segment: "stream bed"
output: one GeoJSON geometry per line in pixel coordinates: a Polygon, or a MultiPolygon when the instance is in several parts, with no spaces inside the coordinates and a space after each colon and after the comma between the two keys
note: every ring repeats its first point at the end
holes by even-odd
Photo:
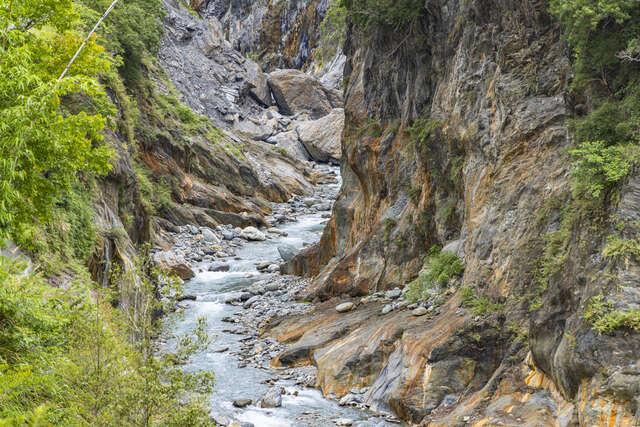
{"type": "MultiPolygon", "coordinates": [[[[264,427],[297,426],[328,426],[343,425],[384,427],[399,424],[390,414],[375,414],[360,407],[342,406],[335,400],[325,398],[319,390],[311,387],[315,381],[315,368],[272,369],[268,362],[285,347],[272,340],[258,337],[258,328],[265,320],[276,316],[305,312],[309,306],[296,300],[308,282],[304,279],[256,270],[256,264],[283,262],[277,247],[284,245],[298,249],[318,241],[328,217],[326,210],[313,212],[304,209],[293,221],[278,225],[278,234],[267,233],[267,241],[247,241],[235,249],[235,256],[227,258],[228,271],[208,271],[213,261],[205,259],[191,266],[197,275],[183,285],[185,294],[195,296],[195,301],[181,302],[181,309],[167,318],[165,332],[168,336],[187,333],[195,327],[199,317],[206,317],[209,332],[213,339],[207,350],[192,357],[185,370],[211,370],[215,374],[216,384],[210,400],[212,416],[217,423],[223,425],[238,421],[233,425],[264,427]],[[281,407],[262,408],[260,403],[266,392],[275,387],[283,392],[281,407]],[[234,401],[251,399],[251,404],[242,408],[234,406],[234,401]],[[248,295],[256,296],[248,302],[258,300],[247,308],[248,295]]],[[[334,199],[340,186],[339,180],[317,189],[316,196],[320,202],[326,203],[328,198],[334,199]]],[[[363,390],[353,390],[352,398],[356,401],[367,392],[363,390]]]]}

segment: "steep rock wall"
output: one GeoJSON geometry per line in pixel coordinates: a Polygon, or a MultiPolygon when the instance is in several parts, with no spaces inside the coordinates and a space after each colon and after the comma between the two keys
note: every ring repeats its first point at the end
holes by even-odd
{"type": "Polygon", "coordinates": [[[222,22],[227,38],[236,49],[246,56],[259,57],[267,70],[278,68],[303,68],[311,57],[311,53],[319,37],[318,28],[329,5],[329,0],[297,0],[293,1],[271,0],[209,0],[200,3],[196,8],[204,17],[214,16],[222,22]]]}
{"type": "MultiPolygon", "coordinates": [[[[392,410],[406,419],[437,425],[501,424],[552,425],[633,425],[638,423],[637,387],[640,371],[636,360],[640,339],[624,330],[600,335],[585,321],[584,308],[592,296],[606,289],[617,306],[628,308],[640,304],[636,260],[619,265],[601,256],[613,214],[631,223],[637,209],[635,174],[623,188],[619,206],[606,206],[599,229],[574,224],[566,241],[567,264],[540,285],[540,263],[547,246],[545,235],[557,231],[570,198],[567,120],[574,114],[566,92],[572,70],[557,27],[547,10],[546,1],[438,1],[426,1],[424,14],[401,35],[379,27],[366,34],[351,26],[345,49],[347,55],[345,101],[346,127],[343,137],[342,190],[321,242],[290,262],[285,272],[315,276],[308,297],[330,301],[317,306],[312,318],[286,319],[268,332],[293,345],[274,364],[313,363],[319,367],[318,387],[343,396],[351,387],[371,386],[367,402],[377,408],[392,410]],[[380,315],[380,307],[366,301],[348,318],[335,314],[335,297],[358,297],[404,285],[416,277],[429,246],[453,241],[466,266],[461,285],[451,284],[440,307],[434,306],[427,317],[415,318],[403,311],[380,315]],[[459,289],[464,283],[478,294],[502,304],[502,309],[476,316],[463,304],[459,289]],[[606,274],[621,285],[613,292],[606,274]],[[419,129],[408,127],[419,119],[419,129]],[[427,137],[415,138],[417,130],[427,137]]],[[[585,224],[593,225],[593,219],[583,218],[585,224]]]]}

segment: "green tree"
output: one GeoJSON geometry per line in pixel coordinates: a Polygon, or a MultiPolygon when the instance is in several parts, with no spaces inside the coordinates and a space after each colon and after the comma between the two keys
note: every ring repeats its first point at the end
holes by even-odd
{"type": "Polygon", "coordinates": [[[103,49],[92,39],[71,68],[66,78],[58,82],[57,78],[82,42],[81,38],[71,28],[76,16],[70,0],[1,0],[0,5],[0,138],[0,236],[12,235],[24,224],[29,224],[36,219],[46,219],[59,193],[64,190],[69,191],[79,171],[106,173],[110,167],[108,161],[112,153],[107,147],[100,145],[102,130],[105,124],[105,114],[110,111],[110,104],[96,77],[110,68],[110,61],[103,49]],[[63,108],[62,100],[72,95],[84,98],[91,111],[71,112],[63,108]]]}
{"type": "MultiPolygon", "coordinates": [[[[162,39],[163,31],[160,21],[163,15],[162,3],[158,0],[128,0],[120,2],[107,18],[99,32],[104,40],[105,45],[108,51],[119,57],[118,63],[120,70],[127,81],[131,83],[139,81],[141,76],[141,66],[145,53],[155,53],[162,39]]],[[[89,30],[110,4],[112,0],[77,0],[82,6],[78,8],[85,31],[89,30]]]]}
{"type": "Polygon", "coordinates": [[[424,0],[340,0],[339,6],[345,8],[354,23],[359,26],[366,29],[376,25],[380,25],[389,27],[396,31],[399,31],[412,22],[421,14],[424,8],[424,0]]]}

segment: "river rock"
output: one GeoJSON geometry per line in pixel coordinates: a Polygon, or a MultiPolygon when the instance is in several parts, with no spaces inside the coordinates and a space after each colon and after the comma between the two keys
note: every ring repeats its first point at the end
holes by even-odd
{"type": "Polygon", "coordinates": [[[331,210],[332,204],[328,202],[323,202],[325,203],[320,203],[313,206],[311,208],[319,212],[322,211],[327,211],[331,210]]]}
{"type": "Polygon", "coordinates": [[[390,304],[388,304],[384,306],[382,310],[382,314],[387,314],[392,311],[393,311],[393,306],[390,304]]]}
{"type": "Polygon", "coordinates": [[[223,239],[228,241],[234,239],[235,235],[232,231],[228,230],[222,230],[221,233],[223,239]]]}
{"type": "Polygon", "coordinates": [[[315,119],[325,116],[334,108],[342,106],[342,97],[340,92],[336,90],[324,87],[319,81],[312,76],[298,70],[290,69],[274,71],[268,75],[268,83],[270,87],[276,103],[281,113],[285,115],[292,115],[300,113],[308,113],[315,119]]]}
{"type": "Polygon", "coordinates": [[[395,289],[390,290],[385,293],[386,298],[392,299],[396,299],[400,297],[402,295],[402,291],[398,288],[393,288],[395,289]]]}
{"type": "Polygon", "coordinates": [[[268,138],[266,142],[273,144],[277,147],[286,151],[291,156],[296,159],[303,161],[307,161],[312,159],[307,150],[298,138],[298,133],[294,130],[289,131],[276,134],[268,138]]]}
{"type": "Polygon", "coordinates": [[[269,265],[269,266],[267,269],[268,272],[270,273],[274,273],[279,271],[280,270],[280,266],[279,265],[274,263],[274,264],[269,265]]]}
{"type": "Polygon", "coordinates": [[[279,290],[281,286],[279,283],[275,282],[274,283],[270,283],[265,286],[265,291],[271,292],[279,290]]]}
{"type": "Polygon", "coordinates": [[[246,407],[252,403],[252,400],[247,398],[241,398],[233,401],[233,406],[236,407],[240,408],[244,408],[246,407]]]}
{"type": "Polygon", "coordinates": [[[334,423],[339,426],[352,426],[353,424],[353,420],[345,418],[334,419],[334,423]]]}
{"type": "Polygon", "coordinates": [[[263,270],[267,269],[272,263],[269,261],[265,261],[256,264],[256,269],[260,271],[263,270]]]}
{"type": "Polygon", "coordinates": [[[347,312],[351,310],[356,307],[355,306],[354,303],[350,302],[344,302],[346,303],[342,303],[336,306],[336,311],[340,313],[347,312]]]}
{"type": "Polygon", "coordinates": [[[277,228],[273,227],[267,230],[269,231],[267,232],[272,233],[278,235],[284,236],[288,236],[288,233],[281,230],[277,228]]]}
{"type": "Polygon", "coordinates": [[[282,389],[279,387],[274,387],[269,389],[263,398],[261,402],[261,408],[269,408],[280,407],[282,404],[282,389]]]}
{"type": "Polygon", "coordinates": [[[298,252],[298,251],[294,246],[290,245],[280,245],[277,249],[283,261],[287,262],[293,258],[295,257],[298,252]]]}
{"type": "Polygon", "coordinates": [[[315,198],[305,198],[304,197],[303,202],[307,207],[310,207],[320,202],[321,201],[315,198]]]}
{"type": "Polygon", "coordinates": [[[210,418],[216,425],[225,427],[230,425],[233,421],[228,417],[224,415],[220,414],[212,414],[211,413],[210,418]]]}
{"type": "Polygon", "coordinates": [[[348,394],[342,397],[339,401],[339,405],[342,406],[356,406],[361,403],[362,403],[362,401],[361,397],[356,395],[352,393],[348,393],[348,394]]]}
{"type": "Polygon", "coordinates": [[[213,272],[225,272],[230,270],[230,265],[226,263],[220,262],[215,262],[209,266],[208,271],[213,272]]]}
{"type": "Polygon", "coordinates": [[[240,237],[250,241],[262,241],[266,240],[266,235],[256,228],[251,226],[248,227],[244,228],[240,234],[240,237]]]}
{"type": "Polygon", "coordinates": [[[203,241],[209,244],[220,244],[220,240],[219,239],[211,229],[204,227],[201,230],[201,232],[203,237],[203,241]]]}
{"type": "Polygon", "coordinates": [[[295,127],[298,134],[298,138],[314,161],[325,162],[339,163],[341,156],[341,137],[344,126],[344,109],[338,108],[331,111],[331,113],[319,119],[301,122],[295,127]]]}
{"type": "Polygon", "coordinates": [[[277,122],[267,121],[259,121],[256,119],[246,119],[234,122],[234,130],[239,134],[255,140],[265,140],[272,135],[277,129],[277,122]]]}
{"type": "Polygon", "coordinates": [[[259,295],[255,295],[244,302],[243,307],[244,309],[248,309],[251,308],[252,305],[259,301],[261,297],[259,295]]]}
{"type": "Polygon", "coordinates": [[[425,307],[421,306],[412,311],[412,315],[415,316],[422,316],[426,314],[427,314],[428,310],[425,307]]]}
{"type": "Polygon", "coordinates": [[[172,251],[161,251],[156,253],[151,257],[156,266],[170,275],[175,275],[184,280],[187,280],[192,278],[196,275],[189,265],[188,261],[183,256],[172,251]]]}

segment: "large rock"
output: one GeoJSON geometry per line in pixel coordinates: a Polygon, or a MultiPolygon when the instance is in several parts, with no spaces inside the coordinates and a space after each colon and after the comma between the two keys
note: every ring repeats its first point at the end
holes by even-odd
{"type": "Polygon", "coordinates": [[[211,229],[204,227],[202,229],[202,234],[204,242],[212,244],[219,244],[220,240],[211,229]]]}
{"type": "Polygon", "coordinates": [[[299,140],[297,132],[295,130],[276,134],[267,139],[267,142],[273,144],[277,147],[285,150],[290,155],[296,159],[304,161],[309,161],[311,157],[306,149],[299,140]]]}
{"type": "Polygon", "coordinates": [[[250,95],[256,100],[265,106],[269,106],[273,105],[273,100],[268,83],[268,79],[266,74],[262,72],[260,66],[253,61],[247,60],[244,65],[245,65],[247,81],[250,95]]]}
{"type": "Polygon", "coordinates": [[[322,162],[331,162],[338,163],[341,158],[341,138],[344,127],[344,111],[341,107],[332,110],[329,114],[319,119],[301,122],[296,126],[296,131],[301,142],[314,160],[322,162]]]}
{"type": "Polygon", "coordinates": [[[278,387],[274,387],[269,389],[263,398],[261,402],[261,408],[273,408],[282,406],[282,389],[278,387]]]}
{"type": "Polygon", "coordinates": [[[239,134],[255,140],[266,140],[277,131],[277,119],[269,120],[261,120],[248,118],[244,120],[238,120],[234,122],[234,129],[239,134]]]}
{"type": "Polygon", "coordinates": [[[169,275],[175,275],[184,280],[192,279],[195,275],[183,255],[170,251],[162,251],[154,254],[152,258],[155,265],[169,275]]]}
{"type": "Polygon", "coordinates": [[[282,245],[277,247],[278,251],[284,262],[287,262],[293,258],[294,258],[298,251],[294,246],[290,245],[282,245]]]}
{"type": "Polygon", "coordinates": [[[333,108],[342,107],[342,101],[341,94],[336,90],[324,87],[318,80],[311,76],[300,71],[287,69],[288,70],[280,70],[270,73],[268,78],[268,82],[276,102],[282,114],[288,115],[292,115],[300,113],[309,113],[313,119],[322,117],[330,113],[333,108]]]}
{"type": "Polygon", "coordinates": [[[256,228],[251,226],[243,229],[241,233],[240,232],[240,237],[250,241],[262,241],[266,240],[266,235],[256,228]]]}

